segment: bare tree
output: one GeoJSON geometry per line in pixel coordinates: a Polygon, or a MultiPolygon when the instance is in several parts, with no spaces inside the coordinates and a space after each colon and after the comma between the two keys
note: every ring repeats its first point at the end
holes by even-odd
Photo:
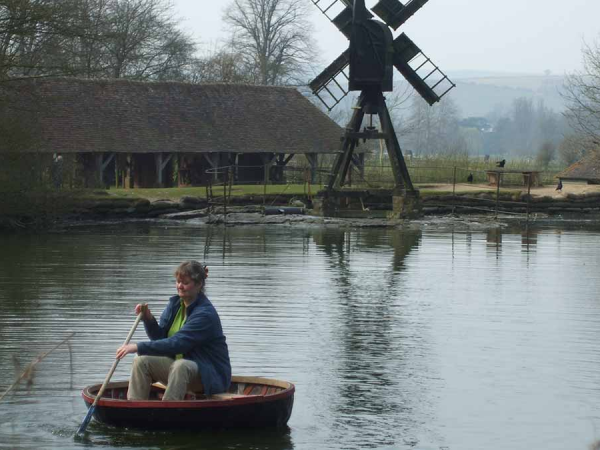
{"type": "Polygon", "coordinates": [[[600,141],[600,41],[596,40],[591,45],[585,44],[582,50],[583,64],[583,70],[574,73],[567,76],[565,85],[566,91],[563,95],[569,104],[565,114],[573,128],[596,141],[600,141]]]}
{"type": "Polygon", "coordinates": [[[541,144],[538,150],[535,159],[536,165],[543,167],[545,169],[547,169],[549,165],[555,157],[556,149],[556,145],[551,141],[546,141],[541,144]]]}
{"type": "Polygon", "coordinates": [[[102,77],[106,75],[109,64],[105,49],[109,6],[112,0],[78,0],[73,5],[74,13],[73,28],[77,30],[69,41],[62,47],[62,52],[70,67],[70,74],[86,78],[102,77]]]}
{"type": "Polygon", "coordinates": [[[275,85],[305,83],[301,78],[306,77],[310,63],[314,60],[314,44],[311,36],[312,28],[308,19],[309,15],[308,2],[304,0],[233,0],[225,12],[224,21],[232,27],[234,41],[249,72],[253,74],[254,84],[275,85]]]}
{"type": "Polygon", "coordinates": [[[495,112],[493,120],[494,132],[486,135],[484,151],[489,154],[534,157],[545,142],[550,142],[557,147],[566,131],[566,123],[563,116],[546,107],[542,100],[535,102],[531,98],[519,97],[513,101],[510,109],[505,112],[495,112]]]}
{"type": "Polygon", "coordinates": [[[244,83],[251,84],[253,81],[253,74],[248,72],[247,68],[243,62],[243,58],[241,54],[237,52],[234,46],[230,45],[217,49],[212,50],[194,60],[191,71],[188,76],[188,81],[195,83],[244,83]]]}
{"type": "Polygon", "coordinates": [[[512,106],[512,127],[510,139],[512,146],[512,151],[518,154],[532,154],[534,151],[534,140],[536,111],[532,98],[522,97],[514,99],[512,106]]]}
{"type": "Polygon", "coordinates": [[[193,42],[181,31],[177,29],[176,23],[171,14],[171,5],[163,0],[113,0],[108,7],[108,21],[106,35],[106,54],[109,59],[110,75],[114,78],[120,78],[124,77],[137,79],[170,78],[168,74],[175,74],[175,78],[180,77],[189,63],[192,54],[195,49],[193,42]]]}
{"type": "Polygon", "coordinates": [[[438,103],[431,107],[419,96],[413,96],[410,114],[407,121],[406,138],[409,147],[421,154],[459,153],[465,148],[464,141],[461,137],[458,123],[460,117],[460,113],[456,104],[450,96],[446,96],[438,103]]]}
{"type": "Polygon", "coordinates": [[[58,0],[0,0],[0,80],[54,74],[58,74],[62,72],[61,60],[50,57],[62,44],[71,16],[68,8],[64,8],[62,2],[58,0]]]}
{"type": "Polygon", "coordinates": [[[172,4],[165,0],[0,0],[0,79],[49,75],[66,75],[87,77],[149,79],[185,79],[192,63],[195,45],[191,38],[180,30],[172,14],[172,4]]]}
{"type": "Polygon", "coordinates": [[[576,134],[572,133],[566,135],[558,147],[558,152],[561,163],[567,166],[572,164],[579,160],[592,151],[600,151],[600,145],[592,137],[579,133],[576,134]]]}

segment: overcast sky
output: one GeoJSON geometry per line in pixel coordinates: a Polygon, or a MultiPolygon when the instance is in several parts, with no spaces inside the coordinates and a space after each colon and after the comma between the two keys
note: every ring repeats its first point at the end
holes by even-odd
{"type": "MultiPolygon", "coordinates": [[[[539,74],[549,69],[555,76],[581,69],[581,50],[583,43],[600,39],[600,0],[431,0],[393,35],[404,32],[444,71],[468,70],[539,74]]],[[[222,21],[223,9],[231,2],[227,0],[173,0],[176,13],[182,20],[182,26],[200,43],[208,47],[213,46],[229,34],[222,21]]],[[[314,10],[313,19],[315,34],[321,50],[323,67],[340,54],[347,46],[347,39],[312,5],[314,10]]],[[[366,0],[367,6],[372,7],[377,1],[366,0]]]]}

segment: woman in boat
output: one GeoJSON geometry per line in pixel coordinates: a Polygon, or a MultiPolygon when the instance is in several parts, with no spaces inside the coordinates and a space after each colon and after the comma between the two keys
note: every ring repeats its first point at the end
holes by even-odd
{"type": "Polygon", "coordinates": [[[143,313],[142,317],[147,335],[150,341],[124,345],[117,349],[116,356],[119,360],[130,353],[137,353],[133,363],[128,392],[128,400],[148,400],[152,382],[158,381],[168,385],[162,400],[183,400],[188,389],[195,392],[202,391],[207,395],[225,392],[228,388],[231,380],[231,370],[228,349],[218,313],[204,293],[205,281],[208,274],[208,268],[197,261],[192,260],[181,263],[175,272],[176,286],[178,295],[171,297],[158,322],[147,307],[141,304],[136,305],[135,310],[136,314],[143,313]]]}

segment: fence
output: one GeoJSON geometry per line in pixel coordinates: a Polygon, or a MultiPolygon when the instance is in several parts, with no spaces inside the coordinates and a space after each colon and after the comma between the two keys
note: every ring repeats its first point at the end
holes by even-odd
{"type": "MultiPolygon", "coordinates": [[[[313,169],[309,167],[293,166],[277,166],[267,164],[258,166],[225,166],[205,171],[209,175],[209,183],[213,189],[218,185],[222,185],[225,176],[231,185],[262,185],[266,191],[266,186],[286,186],[291,185],[304,186],[305,194],[309,195],[327,185],[331,172],[329,167],[324,167],[313,169]]],[[[409,165],[408,168],[413,184],[444,184],[453,185],[466,183],[480,185],[489,183],[487,173],[496,169],[474,169],[456,166],[435,166],[409,165]]],[[[344,186],[358,188],[392,188],[395,183],[391,166],[371,165],[365,165],[361,170],[352,165],[344,186]]],[[[525,186],[523,174],[528,171],[527,170],[502,173],[502,186],[506,187],[515,186],[525,186]]],[[[556,184],[555,175],[559,172],[553,171],[535,171],[538,175],[539,182],[543,185],[556,184]]]]}
{"type": "MultiPolygon", "coordinates": [[[[457,166],[434,166],[408,165],[408,170],[410,174],[413,184],[452,184],[461,183],[484,184],[488,184],[487,172],[495,169],[491,168],[486,170],[478,169],[474,169],[457,166]]],[[[369,165],[364,168],[363,175],[354,166],[353,168],[350,182],[354,185],[359,185],[361,184],[385,187],[394,186],[394,178],[391,166],[379,166],[369,165]]],[[[524,185],[522,174],[514,173],[503,173],[502,178],[503,186],[515,186],[524,185]]],[[[541,184],[556,184],[555,176],[558,172],[550,171],[539,171],[541,184]]]]}
{"type": "MultiPolygon", "coordinates": [[[[263,195],[263,207],[269,206],[268,202],[275,203],[278,195],[292,194],[310,198],[315,193],[327,185],[330,175],[330,168],[315,169],[310,167],[280,166],[267,164],[259,166],[227,166],[206,170],[210,180],[207,186],[207,198],[212,214],[219,206],[226,213],[232,194],[244,194],[263,195]]],[[[488,173],[494,169],[482,170],[455,166],[431,165],[415,165],[408,167],[412,182],[420,189],[427,188],[427,184],[436,185],[442,184],[452,191],[452,199],[444,198],[444,208],[451,206],[453,212],[457,209],[465,210],[470,209],[498,213],[529,214],[529,194],[525,202],[509,201],[502,198],[500,187],[517,187],[529,193],[536,180],[532,179],[530,171],[500,172],[500,183],[494,187],[494,200],[484,199],[477,204],[477,199],[467,201],[456,194],[457,188],[464,190],[466,186],[489,185],[488,173]]],[[[362,168],[351,166],[345,186],[355,189],[392,189],[395,184],[392,167],[383,165],[366,165],[362,168]]],[[[555,172],[536,172],[537,180],[543,184],[554,184],[555,172]]]]}

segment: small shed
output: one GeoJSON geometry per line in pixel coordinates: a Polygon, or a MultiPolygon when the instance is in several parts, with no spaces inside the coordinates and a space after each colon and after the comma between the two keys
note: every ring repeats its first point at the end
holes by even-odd
{"type": "Polygon", "coordinates": [[[580,181],[587,182],[587,184],[600,184],[600,149],[591,152],[587,155],[567,168],[555,177],[558,178],[562,181],[580,181]]]}
{"type": "Polygon", "coordinates": [[[193,84],[173,82],[143,82],[122,80],[63,78],[24,80],[5,84],[0,94],[6,100],[0,104],[0,116],[18,114],[33,137],[22,151],[54,155],[77,154],[87,185],[114,185],[128,187],[152,187],[198,185],[205,183],[208,177],[218,177],[219,167],[232,166],[239,181],[260,182],[267,174],[272,178],[281,177],[285,165],[296,155],[304,155],[314,177],[320,155],[339,152],[343,129],[320,110],[295,88],[283,87],[223,84],[193,84]]]}

